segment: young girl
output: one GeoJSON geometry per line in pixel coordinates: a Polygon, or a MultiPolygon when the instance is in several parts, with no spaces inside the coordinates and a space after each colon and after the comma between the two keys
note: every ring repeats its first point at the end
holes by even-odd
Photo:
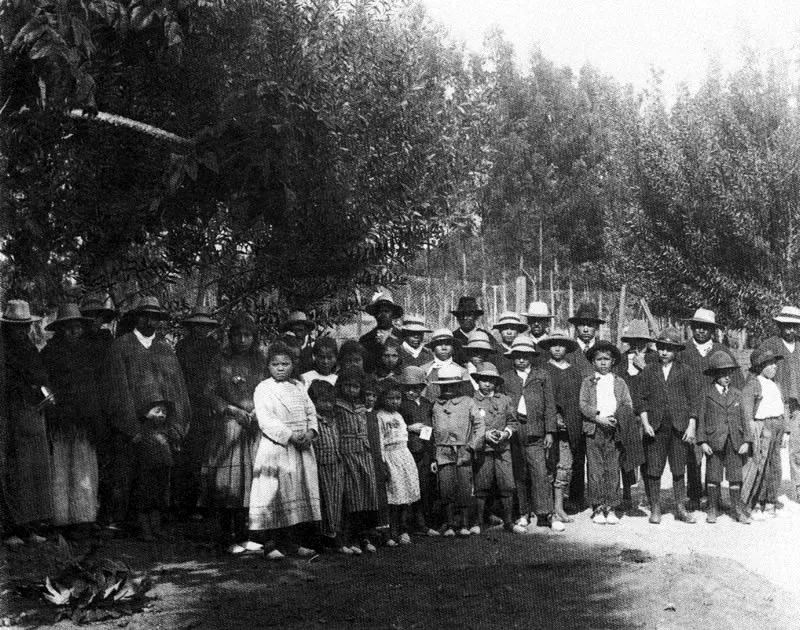
{"type": "Polygon", "coordinates": [[[615,513],[620,473],[619,465],[620,449],[619,444],[622,425],[629,426],[633,423],[632,401],[627,386],[622,378],[613,374],[611,370],[621,357],[619,350],[609,341],[598,341],[587,353],[586,358],[593,364],[595,373],[583,380],[580,392],[580,407],[583,414],[583,431],[586,436],[586,453],[588,465],[588,492],[593,510],[592,521],[598,524],[616,524],[620,521],[615,513]]]}
{"type": "Polygon", "coordinates": [[[375,484],[378,506],[375,525],[376,529],[371,529],[368,533],[370,538],[378,540],[380,537],[377,529],[388,529],[389,521],[389,515],[386,486],[387,477],[382,457],[381,436],[376,407],[381,387],[375,374],[365,374],[362,391],[363,403],[366,411],[367,427],[367,433],[375,476],[375,484]]]}
{"type": "Polygon", "coordinates": [[[414,459],[408,447],[409,436],[405,422],[399,411],[402,400],[402,387],[394,381],[388,381],[379,397],[377,416],[381,437],[382,454],[387,473],[387,500],[389,508],[390,538],[386,545],[410,544],[411,540],[406,528],[411,504],[420,500],[419,477],[414,459]]]}
{"type": "Polygon", "coordinates": [[[340,432],[342,458],[343,462],[344,494],[343,500],[345,519],[344,530],[345,542],[357,556],[364,551],[375,554],[376,548],[365,536],[361,537],[360,546],[355,543],[353,539],[375,525],[378,503],[375,481],[375,471],[367,430],[367,413],[362,401],[362,390],[364,379],[364,372],[356,368],[347,368],[340,372],[336,387],[337,398],[334,409],[334,417],[340,432]]]}
{"type": "Polygon", "coordinates": [[[338,553],[353,555],[353,550],[344,545],[342,537],[342,503],[344,489],[340,431],[333,417],[336,395],[334,386],[322,380],[317,380],[311,383],[308,391],[317,411],[318,419],[318,437],[315,443],[315,451],[318,465],[322,520],[321,533],[328,547],[332,546],[338,553]]]}
{"type": "Polygon", "coordinates": [[[253,398],[255,412],[262,435],[255,458],[249,512],[251,530],[273,530],[276,547],[265,554],[269,560],[283,559],[285,552],[293,552],[302,557],[308,557],[314,554],[313,550],[298,543],[296,525],[321,520],[317,465],[312,444],[318,433],[318,423],[315,409],[302,383],[290,377],[294,368],[292,349],[278,340],[269,347],[267,355],[267,366],[270,376],[256,387],[253,398]]]}
{"type": "Polygon", "coordinates": [[[327,382],[332,385],[336,384],[337,375],[335,372],[337,365],[337,345],[335,340],[331,337],[320,337],[314,342],[312,354],[313,369],[302,374],[302,380],[307,389],[314,380],[322,380],[327,382]]]}
{"type": "Polygon", "coordinates": [[[364,371],[367,360],[367,351],[360,343],[354,340],[348,340],[344,342],[339,350],[337,361],[340,372],[349,368],[353,368],[364,371]]]}
{"type": "Polygon", "coordinates": [[[399,374],[401,369],[400,362],[400,352],[401,342],[393,337],[389,337],[384,343],[376,365],[376,378],[380,381],[390,378],[396,378],[399,374]]]}

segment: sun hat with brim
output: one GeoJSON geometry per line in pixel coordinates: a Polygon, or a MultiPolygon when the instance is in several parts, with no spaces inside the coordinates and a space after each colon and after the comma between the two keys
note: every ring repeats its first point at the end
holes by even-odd
{"type": "Polygon", "coordinates": [[[515,353],[522,354],[540,354],[533,339],[527,336],[522,335],[519,336],[513,341],[510,349],[504,353],[505,356],[509,356],[515,353]]]}
{"type": "Polygon", "coordinates": [[[426,345],[428,348],[432,349],[438,344],[446,341],[451,344],[451,345],[455,343],[455,339],[452,333],[449,329],[441,328],[434,331],[430,340],[426,345]]]}
{"type": "Polygon", "coordinates": [[[522,333],[527,331],[529,327],[523,320],[521,315],[512,311],[506,311],[500,315],[497,322],[491,328],[499,330],[503,328],[513,328],[522,333]]]}
{"type": "Polygon", "coordinates": [[[279,328],[279,332],[287,332],[292,327],[296,325],[301,324],[305,327],[308,332],[314,330],[316,326],[313,321],[311,321],[303,311],[293,311],[288,314],[287,320],[280,324],[279,328]]]}
{"type": "Polygon", "coordinates": [[[63,324],[70,321],[87,322],[92,321],[91,318],[83,316],[77,304],[73,303],[67,303],[62,305],[58,309],[56,319],[45,326],[45,330],[50,331],[56,330],[63,324]]]}
{"type": "Polygon", "coordinates": [[[425,385],[427,384],[425,371],[419,366],[407,366],[402,369],[400,374],[397,378],[397,382],[401,385],[406,386],[414,386],[425,385]]]}
{"type": "Polygon", "coordinates": [[[484,314],[484,310],[479,307],[476,298],[467,296],[459,297],[458,307],[450,312],[457,317],[461,315],[473,314],[477,316],[480,316],[484,314]]]}
{"type": "Polygon", "coordinates": [[[216,326],[220,325],[218,321],[212,317],[210,308],[205,307],[198,307],[189,316],[182,321],[182,325],[195,325],[216,326]]]}
{"type": "Polygon", "coordinates": [[[548,350],[553,346],[559,345],[564,347],[568,353],[577,350],[579,346],[576,340],[570,337],[566,331],[560,330],[554,330],[548,335],[541,339],[537,343],[538,347],[544,350],[548,350]]]}
{"type": "Polygon", "coordinates": [[[598,325],[607,322],[600,317],[597,305],[593,303],[583,303],[579,305],[578,309],[572,317],[568,318],[568,323],[575,325],[579,324],[581,322],[590,322],[598,325]]]}
{"type": "Polygon", "coordinates": [[[430,333],[433,331],[427,327],[424,317],[420,315],[406,314],[404,317],[400,332],[409,334],[426,333],[430,333]]]}
{"type": "Polygon", "coordinates": [[[707,368],[704,370],[704,374],[709,375],[713,375],[719,372],[739,369],[740,367],[735,358],[726,352],[721,350],[719,350],[714,352],[709,356],[707,368]]]}
{"type": "Polygon", "coordinates": [[[480,380],[481,378],[486,379],[491,378],[497,383],[503,383],[504,381],[503,377],[499,373],[497,367],[493,364],[489,362],[484,362],[479,370],[472,374],[471,373],[471,378],[476,381],[480,380]]]}
{"type": "Polygon", "coordinates": [[[774,322],[783,323],[800,324],[800,308],[789,306],[784,306],[779,313],[772,318],[774,322]]]}
{"type": "Polygon", "coordinates": [[[463,369],[458,365],[454,363],[450,363],[439,368],[437,372],[437,376],[433,383],[438,385],[457,384],[464,381],[463,369]]]}
{"type": "Polygon", "coordinates": [[[676,328],[665,328],[654,340],[657,346],[666,346],[673,350],[679,351],[684,349],[686,347],[682,342],[682,334],[680,330],[676,328]]]}
{"type": "Polygon", "coordinates": [[[638,340],[651,342],[653,340],[647,322],[643,320],[632,320],[624,327],[622,332],[621,341],[626,342],[634,341],[638,340]]]}
{"type": "Polygon", "coordinates": [[[160,304],[157,298],[153,296],[143,296],[129,313],[130,315],[137,316],[144,315],[165,320],[169,319],[169,314],[160,304]]]}
{"type": "Polygon", "coordinates": [[[697,324],[719,328],[723,327],[716,322],[716,317],[713,310],[702,308],[698,308],[692,317],[685,320],[684,321],[690,324],[697,324]]]}
{"type": "Polygon", "coordinates": [[[113,308],[111,299],[109,297],[89,296],[80,304],[80,310],[82,315],[94,318],[100,316],[111,319],[116,316],[116,309],[113,308]]]}
{"type": "Polygon", "coordinates": [[[618,364],[621,360],[621,353],[615,345],[609,341],[601,340],[595,343],[586,353],[586,358],[590,363],[593,362],[596,355],[601,352],[607,352],[611,354],[614,365],[618,364]]]}
{"type": "Polygon", "coordinates": [[[0,319],[0,322],[11,324],[28,324],[42,320],[42,317],[32,316],[28,302],[23,300],[9,300],[5,311],[0,319]]]}
{"type": "Polygon", "coordinates": [[[767,363],[784,359],[784,355],[768,347],[762,345],[752,351],[750,358],[750,372],[759,373],[767,363]]]}
{"type": "Polygon", "coordinates": [[[547,303],[540,301],[529,302],[528,311],[522,315],[528,318],[543,319],[554,319],[554,316],[550,314],[547,303]]]}
{"type": "Polygon", "coordinates": [[[467,338],[467,343],[462,347],[466,350],[483,350],[492,351],[494,348],[490,340],[488,333],[478,330],[470,332],[467,338]]]}
{"type": "Polygon", "coordinates": [[[373,317],[377,317],[378,312],[383,305],[389,305],[392,309],[392,319],[397,319],[403,316],[404,311],[403,308],[394,302],[391,295],[387,292],[382,292],[375,295],[369,304],[364,309],[364,311],[373,317]]]}

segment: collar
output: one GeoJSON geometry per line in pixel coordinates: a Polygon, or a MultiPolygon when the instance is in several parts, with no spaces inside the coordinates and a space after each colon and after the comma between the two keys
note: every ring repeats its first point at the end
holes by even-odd
{"type": "Polygon", "coordinates": [[[515,368],[515,371],[520,378],[526,379],[529,375],[531,371],[530,367],[524,370],[516,370],[515,368]]]}
{"type": "Polygon", "coordinates": [[[596,339],[592,339],[589,344],[584,343],[580,338],[575,338],[576,342],[578,343],[579,347],[583,353],[584,353],[595,345],[596,339]]]}
{"type": "Polygon", "coordinates": [[[702,344],[698,344],[692,337],[692,342],[698,351],[704,356],[712,349],[713,343],[713,339],[710,339],[709,341],[702,344]]]}
{"type": "Polygon", "coordinates": [[[414,358],[418,358],[424,348],[424,344],[422,344],[416,349],[412,347],[404,340],[402,343],[402,348],[409,354],[414,358]]]}
{"type": "Polygon", "coordinates": [[[538,338],[532,335],[531,336],[531,337],[536,345],[538,345],[540,341],[546,338],[547,338],[547,333],[546,333],[539,337],[538,338]]]}
{"type": "Polygon", "coordinates": [[[795,341],[790,343],[785,340],[781,338],[782,343],[789,353],[793,353],[796,347],[797,342],[795,341]]]}
{"type": "Polygon", "coordinates": [[[721,395],[725,395],[727,390],[729,390],[729,388],[724,388],[720,385],[717,383],[713,384],[717,390],[721,395]]]}
{"type": "Polygon", "coordinates": [[[602,380],[612,380],[613,382],[614,376],[615,375],[611,372],[607,373],[609,374],[602,375],[597,372],[594,373],[594,378],[596,382],[600,382],[602,380]]]}
{"type": "Polygon", "coordinates": [[[138,329],[134,328],[133,332],[138,340],[146,350],[150,348],[155,338],[155,333],[148,337],[144,336],[138,329]]]}
{"type": "Polygon", "coordinates": [[[499,393],[495,391],[491,396],[485,396],[478,390],[477,389],[473,397],[477,400],[483,400],[492,398],[499,397],[499,393]]]}

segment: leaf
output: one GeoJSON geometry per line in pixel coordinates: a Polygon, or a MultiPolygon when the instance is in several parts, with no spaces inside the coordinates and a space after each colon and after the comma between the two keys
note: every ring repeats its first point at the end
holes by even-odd
{"type": "Polygon", "coordinates": [[[58,606],[64,605],[68,603],[73,593],[72,589],[56,589],[51,582],[49,576],[47,576],[45,584],[46,591],[43,595],[45,599],[58,606]]]}

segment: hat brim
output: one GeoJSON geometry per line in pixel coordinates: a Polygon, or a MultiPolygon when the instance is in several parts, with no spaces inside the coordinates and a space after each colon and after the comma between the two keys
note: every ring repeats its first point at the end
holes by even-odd
{"type": "Polygon", "coordinates": [[[191,317],[186,319],[181,322],[184,325],[196,325],[215,326],[219,326],[219,322],[209,317],[191,317]]]}
{"type": "Polygon", "coordinates": [[[598,318],[586,317],[571,317],[566,321],[573,325],[578,325],[582,322],[587,322],[598,325],[606,323],[606,320],[598,318]]]}
{"type": "Polygon", "coordinates": [[[559,345],[564,347],[568,353],[575,351],[579,348],[579,344],[574,339],[557,338],[553,339],[544,339],[538,342],[538,346],[544,350],[548,350],[553,346],[559,345]]]}
{"type": "Polygon", "coordinates": [[[89,322],[93,320],[87,317],[81,316],[72,316],[74,317],[69,317],[55,320],[45,326],[45,331],[52,331],[56,330],[63,324],[72,321],[89,322]]]}
{"type": "Polygon", "coordinates": [[[481,346],[466,344],[468,345],[463,346],[463,350],[483,350],[493,352],[494,348],[489,343],[482,342],[481,346]]]}
{"type": "Polygon", "coordinates": [[[741,367],[735,364],[734,366],[720,367],[709,367],[705,369],[703,373],[708,376],[712,376],[720,372],[736,371],[741,367]]]}
{"type": "Polygon", "coordinates": [[[657,346],[661,345],[662,346],[666,346],[671,349],[677,351],[684,350],[686,346],[683,344],[677,343],[670,341],[655,339],[654,342],[657,346]]]}
{"type": "Polygon", "coordinates": [[[421,334],[431,333],[433,330],[423,327],[418,327],[414,328],[406,327],[402,327],[398,330],[400,330],[401,334],[416,334],[423,333],[421,334]]]}
{"type": "Polygon", "coordinates": [[[653,338],[648,336],[641,336],[631,335],[629,336],[621,336],[621,341],[628,343],[632,341],[644,341],[649,343],[657,341],[653,338]]]}
{"type": "Polygon", "coordinates": [[[464,315],[474,314],[477,317],[484,315],[485,311],[482,309],[478,309],[462,310],[458,309],[453,311],[452,309],[451,314],[457,317],[464,315]]]}
{"type": "Polygon", "coordinates": [[[451,345],[455,345],[455,337],[439,337],[428,342],[425,346],[432,350],[435,346],[445,342],[451,345]]]}
{"type": "Polygon", "coordinates": [[[447,380],[438,380],[432,381],[433,384],[440,385],[446,385],[451,384],[458,385],[463,383],[466,382],[463,378],[462,379],[456,380],[449,379],[447,380]]]}
{"type": "Polygon", "coordinates": [[[518,348],[515,349],[513,348],[503,353],[504,355],[509,357],[514,354],[539,355],[542,353],[534,348],[530,350],[521,350],[518,348]]]}
{"type": "Polygon", "coordinates": [[[499,324],[496,324],[491,327],[495,330],[500,330],[504,328],[512,328],[516,329],[520,333],[525,333],[529,328],[529,326],[525,324],[503,323],[499,324]]]}
{"type": "Polygon", "coordinates": [[[30,316],[30,318],[26,320],[8,319],[4,317],[0,317],[0,322],[4,323],[13,324],[29,324],[37,322],[43,319],[40,317],[34,316],[30,316]]]}
{"type": "Polygon", "coordinates": [[[299,324],[303,324],[307,331],[310,332],[316,328],[316,325],[312,321],[308,320],[297,320],[293,321],[288,321],[281,324],[278,329],[280,333],[284,333],[288,331],[292,326],[299,324]]]}
{"type": "Polygon", "coordinates": [[[366,306],[363,311],[375,318],[377,318],[378,311],[380,310],[380,306],[387,304],[391,306],[393,310],[392,315],[392,319],[398,319],[402,317],[404,313],[404,311],[402,307],[394,303],[387,300],[380,300],[377,302],[366,306]]]}
{"type": "Polygon", "coordinates": [[[166,311],[147,308],[141,309],[137,308],[132,310],[128,314],[136,317],[143,316],[147,316],[155,318],[155,319],[168,320],[170,319],[170,315],[166,311]]]}
{"type": "Polygon", "coordinates": [[[96,308],[81,308],[80,311],[82,315],[89,318],[93,318],[98,316],[109,317],[113,318],[117,314],[115,310],[109,308],[103,307],[98,307],[96,308]]]}
{"type": "Polygon", "coordinates": [[[476,382],[481,379],[485,380],[489,379],[493,380],[497,383],[501,384],[504,383],[504,379],[501,375],[486,374],[474,373],[470,375],[472,379],[476,382]]]}
{"type": "Polygon", "coordinates": [[[766,364],[779,361],[784,360],[785,356],[778,354],[774,354],[763,358],[757,363],[751,363],[749,371],[756,373],[760,372],[766,364]]]}
{"type": "Polygon", "coordinates": [[[524,313],[521,315],[529,319],[546,319],[551,320],[555,319],[555,315],[533,314],[528,313],[524,313]]]}
{"type": "Polygon", "coordinates": [[[705,320],[701,320],[693,318],[682,320],[690,325],[695,324],[721,329],[724,327],[720,324],[716,323],[705,320]]]}

